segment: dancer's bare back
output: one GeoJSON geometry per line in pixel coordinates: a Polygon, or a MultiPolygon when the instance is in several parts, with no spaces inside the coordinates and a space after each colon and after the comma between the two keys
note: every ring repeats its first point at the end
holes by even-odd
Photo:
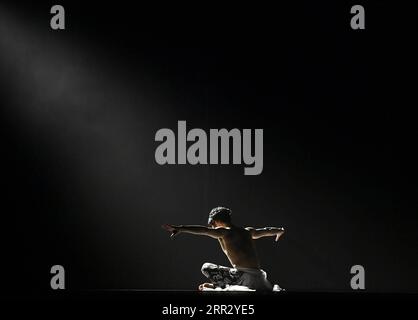
{"type": "Polygon", "coordinates": [[[223,251],[228,258],[232,266],[239,268],[249,268],[260,269],[260,264],[255,247],[254,240],[262,237],[275,236],[277,241],[284,232],[284,228],[268,227],[259,229],[250,227],[243,228],[232,225],[227,227],[219,227],[193,226],[189,225],[185,226],[163,225],[163,228],[170,232],[172,237],[183,232],[192,234],[209,236],[218,240],[223,251]]]}

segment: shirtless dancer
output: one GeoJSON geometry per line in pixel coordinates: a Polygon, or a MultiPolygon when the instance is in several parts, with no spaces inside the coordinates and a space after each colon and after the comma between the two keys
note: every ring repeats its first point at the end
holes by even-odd
{"type": "Polygon", "coordinates": [[[212,282],[210,283],[204,283],[199,286],[199,290],[206,288],[225,288],[232,285],[244,286],[256,290],[272,290],[272,286],[268,280],[265,272],[261,270],[259,260],[256,252],[254,240],[263,237],[274,236],[277,242],[284,232],[284,228],[268,227],[258,229],[250,227],[245,228],[236,226],[231,223],[231,210],[224,207],[218,207],[211,210],[208,222],[209,227],[195,225],[180,225],[178,226],[166,224],[162,227],[170,232],[172,238],[180,233],[187,233],[208,236],[218,240],[223,251],[228,258],[233,268],[218,265],[210,263],[204,263],[201,270],[204,275],[212,282]]]}

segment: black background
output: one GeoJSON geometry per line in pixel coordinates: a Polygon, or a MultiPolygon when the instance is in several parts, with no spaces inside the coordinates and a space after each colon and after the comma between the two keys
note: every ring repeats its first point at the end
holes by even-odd
{"type": "Polygon", "coordinates": [[[367,292],[414,292],[418,291],[416,145],[416,39],[416,12],[411,4],[383,1],[362,3],[366,10],[366,31],[350,29],[350,7],[358,3],[299,2],[271,5],[253,4],[229,6],[211,3],[196,5],[141,5],[129,3],[78,3],[61,1],[66,10],[66,31],[52,31],[49,26],[51,3],[22,4],[2,3],[0,9],[0,76],[2,148],[1,286],[18,295],[49,292],[50,269],[55,263],[65,266],[68,291],[115,289],[194,289],[204,280],[199,268],[204,261],[228,264],[214,240],[182,235],[172,242],[160,227],[161,223],[204,224],[211,208],[220,205],[231,206],[236,224],[258,226],[284,226],[288,232],[277,245],[272,239],[258,240],[259,255],[271,281],[291,291],[350,291],[350,266],[357,264],[365,266],[367,292]],[[178,120],[187,120],[188,128],[264,128],[264,170],[260,176],[243,176],[243,166],[160,166],[155,163],[155,132],[161,128],[176,129],[178,120]]]}

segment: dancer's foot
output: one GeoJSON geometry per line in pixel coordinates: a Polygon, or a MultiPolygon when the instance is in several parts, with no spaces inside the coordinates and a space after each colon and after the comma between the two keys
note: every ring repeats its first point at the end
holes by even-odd
{"type": "Polygon", "coordinates": [[[205,290],[203,289],[206,288],[212,288],[212,289],[216,287],[211,283],[202,283],[204,284],[200,284],[198,288],[201,291],[205,290]]]}

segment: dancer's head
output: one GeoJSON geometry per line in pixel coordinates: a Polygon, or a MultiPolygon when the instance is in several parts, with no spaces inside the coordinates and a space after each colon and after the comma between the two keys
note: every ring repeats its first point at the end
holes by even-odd
{"type": "Polygon", "coordinates": [[[230,209],[225,207],[217,207],[213,209],[212,209],[210,213],[209,214],[208,224],[211,226],[216,227],[228,226],[231,222],[231,213],[232,213],[230,209]]]}

